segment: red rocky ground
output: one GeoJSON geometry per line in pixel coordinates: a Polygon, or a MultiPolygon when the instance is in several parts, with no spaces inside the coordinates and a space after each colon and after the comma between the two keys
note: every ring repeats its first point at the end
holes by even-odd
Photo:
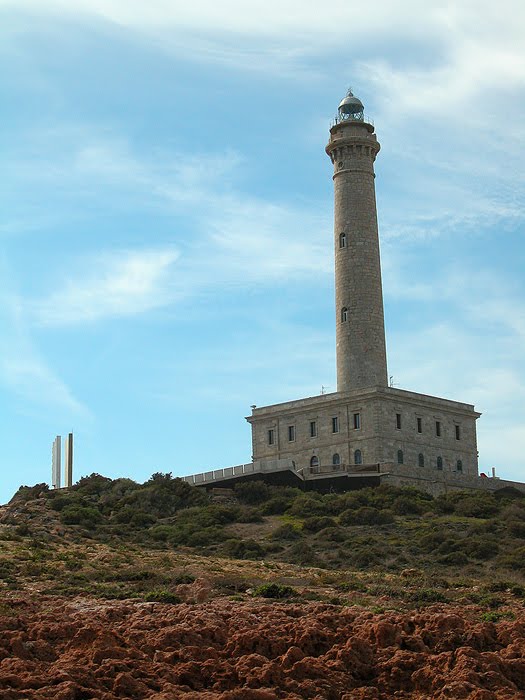
{"type": "Polygon", "coordinates": [[[11,608],[0,619],[0,699],[5,700],[115,700],[123,698],[161,700],[256,700],[295,699],[381,700],[392,698],[421,699],[525,700],[525,618],[485,624],[468,609],[435,606],[420,612],[372,614],[357,608],[311,603],[238,602],[222,598],[199,604],[164,605],[159,603],[102,602],[87,598],[65,599],[43,596],[36,602],[10,601],[11,608]]]}

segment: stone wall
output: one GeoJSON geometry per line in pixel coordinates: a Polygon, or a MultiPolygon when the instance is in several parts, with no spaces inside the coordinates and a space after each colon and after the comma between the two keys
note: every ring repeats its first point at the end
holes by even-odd
{"type": "Polygon", "coordinates": [[[412,487],[426,492],[436,496],[454,491],[467,489],[492,492],[507,488],[516,489],[525,493],[525,483],[489,477],[471,476],[447,472],[440,473],[429,469],[420,469],[416,467],[393,465],[381,465],[381,483],[398,487],[412,487]]]}
{"type": "Polygon", "coordinates": [[[397,466],[399,450],[403,453],[403,466],[417,467],[422,470],[455,474],[460,460],[463,476],[477,476],[478,472],[475,422],[479,415],[471,405],[387,387],[375,387],[370,389],[333,393],[254,409],[247,419],[252,425],[253,460],[270,459],[292,459],[297,468],[309,468],[312,458],[317,458],[321,466],[330,466],[336,453],[342,465],[355,465],[355,452],[359,449],[363,463],[393,463],[397,466]],[[333,431],[333,419],[337,419],[337,432],[333,431]],[[419,467],[419,455],[423,455],[423,465],[419,467]],[[440,435],[436,431],[436,421],[440,426],[440,435]],[[273,444],[268,439],[272,430],[273,444]],[[438,470],[438,457],[443,468],[438,470]],[[358,415],[358,428],[354,417],[358,415]],[[290,429],[294,437],[290,441],[290,429]]]}

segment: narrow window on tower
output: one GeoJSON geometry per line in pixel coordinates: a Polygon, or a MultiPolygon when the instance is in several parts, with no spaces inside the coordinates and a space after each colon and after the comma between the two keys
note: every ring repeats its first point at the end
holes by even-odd
{"type": "Polygon", "coordinates": [[[436,435],[437,437],[441,437],[441,423],[440,421],[436,421],[435,424],[436,435]]]}
{"type": "Polygon", "coordinates": [[[417,419],[417,431],[418,433],[422,433],[422,420],[419,416],[417,419]]]}
{"type": "Polygon", "coordinates": [[[359,450],[355,450],[354,455],[354,462],[356,465],[360,465],[363,463],[362,454],[361,450],[357,449],[359,450]]]}
{"type": "Polygon", "coordinates": [[[274,445],[275,441],[275,433],[273,429],[269,429],[267,435],[268,441],[268,445],[274,445]]]}
{"type": "Polygon", "coordinates": [[[293,425],[289,426],[288,427],[288,441],[290,442],[294,442],[295,440],[295,426],[293,425]]]}
{"type": "Polygon", "coordinates": [[[311,421],[310,424],[310,437],[316,437],[317,435],[317,425],[316,421],[311,421]]]}
{"type": "Polygon", "coordinates": [[[463,471],[463,467],[462,462],[461,460],[457,460],[456,467],[456,468],[458,472],[462,472],[463,471]]]}
{"type": "Polygon", "coordinates": [[[399,464],[403,464],[404,462],[404,457],[403,452],[402,450],[398,450],[397,455],[397,463],[399,464]]]}
{"type": "Polygon", "coordinates": [[[461,434],[460,427],[459,425],[455,425],[455,436],[456,440],[460,440],[461,434]]]}
{"type": "Polygon", "coordinates": [[[346,233],[342,232],[339,237],[339,244],[340,248],[346,248],[347,246],[347,240],[346,233]]]}
{"type": "Polygon", "coordinates": [[[401,415],[400,413],[396,413],[396,429],[400,430],[401,428],[401,415]]]}
{"type": "Polygon", "coordinates": [[[425,465],[425,461],[424,456],[421,452],[418,457],[418,461],[419,467],[424,467],[425,465]]]}
{"type": "Polygon", "coordinates": [[[437,459],[437,470],[443,470],[443,460],[441,456],[438,456],[437,459]]]}
{"type": "Polygon", "coordinates": [[[343,307],[341,311],[341,321],[343,322],[347,322],[348,318],[348,311],[347,307],[343,307]]]}
{"type": "Polygon", "coordinates": [[[332,417],[332,432],[334,433],[338,433],[339,431],[339,423],[337,415],[336,417],[332,417]]]}
{"type": "Polygon", "coordinates": [[[360,429],[361,426],[360,413],[354,413],[353,416],[353,425],[355,430],[360,429]]]}

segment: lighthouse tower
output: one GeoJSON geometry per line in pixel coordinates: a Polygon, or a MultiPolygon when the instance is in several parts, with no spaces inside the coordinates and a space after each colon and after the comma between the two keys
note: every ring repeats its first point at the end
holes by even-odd
{"type": "Polygon", "coordinates": [[[335,203],[334,207],[336,330],[337,368],[337,388],[339,392],[387,385],[386,349],[375,189],[374,161],[380,149],[373,126],[364,119],[364,108],[360,100],[349,91],[338,107],[338,115],[330,131],[330,138],[326,150],[334,166],[334,183],[335,203]]]}

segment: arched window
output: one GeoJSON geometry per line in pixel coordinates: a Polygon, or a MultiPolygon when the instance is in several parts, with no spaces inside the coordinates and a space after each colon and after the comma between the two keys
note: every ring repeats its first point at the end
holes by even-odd
{"type": "Polygon", "coordinates": [[[337,453],[335,453],[332,458],[332,463],[335,467],[336,466],[340,465],[340,455],[337,453]]]}
{"type": "Polygon", "coordinates": [[[342,232],[339,237],[339,244],[340,248],[346,248],[347,246],[347,238],[346,233],[342,232]]]}
{"type": "Polygon", "coordinates": [[[462,460],[457,460],[456,467],[456,468],[458,472],[462,472],[463,470],[462,460]]]}
{"type": "Polygon", "coordinates": [[[437,459],[437,469],[439,470],[443,470],[443,460],[441,456],[438,456],[437,459]]]}
{"type": "Polygon", "coordinates": [[[362,455],[361,450],[357,449],[359,450],[355,450],[354,455],[354,462],[356,465],[360,465],[363,463],[362,460],[362,455]]]}
{"type": "Polygon", "coordinates": [[[421,453],[419,453],[418,457],[418,461],[419,467],[424,467],[425,465],[424,455],[421,453]]]}
{"type": "Polygon", "coordinates": [[[346,322],[348,319],[348,311],[347,307],[343,307],[341,311],[341,320],[342,322],[346,322]]]}
{"type": "Polygon", "coordinates": [[[399,464],[403,464],[404,462],[404,457],[403,452],[402,450],[398,450],[397,455],[397,463],[399,464]]]}
{"type": "Polygon", "coordinates": [[[319,465],[319,460],[317,456],[313,456],[310,461],[310,467],[318,467],[319,465]]]}

